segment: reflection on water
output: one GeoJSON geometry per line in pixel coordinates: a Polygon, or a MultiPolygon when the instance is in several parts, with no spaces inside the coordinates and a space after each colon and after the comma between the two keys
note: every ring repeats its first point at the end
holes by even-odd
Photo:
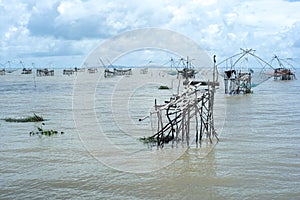
{"type": "MultiPolygon", "coordinates": [[[[299,198],[300,178],[300,129],[299,125],[300,117],[299,105],[300,101],[300,86],[299,81],[282,82],[270,80],[255,89],[253,94],[245,96],[224,97],[226,101],[226,120],[219,142],[211,152],[204,158],[200,152],[201,148],[191,147],[181,156],[169,165],[151,173],[129,173],[110,168],[103,164],[89,153],[81,141],[73,119],[72,101],[73,87],[75,76],[68,76],[56,75],[52,77],[36,77],[36,89],[32,76],[21,75],[14,73],[0,77],[1,105],[0,118],[26,116],[31,115],[34,111],[47,119],[45,128],[61,130],[66,134],[52,137],[30,137],[28,133],[40,123],[10,123],[0,120],[0,199],[43,199],[48,198],[83,199],[295,199],[299,198]]],[[[96,101],[96,112],[100,118],[102,104],[96,101]]],[[[133,94],[142,99],[140,89],[139,87],[133,94]]],[[[101,97],[101,85],[95,97],[101,97]]],[[[132,117],[139,115],[139,111],[128,116],[132,117]]],[[[116,127],[105,127],[106,131],[112,130],[116,127]]],[[[133,109],[131,101],[128,109],[133,109]]],[[[114,143],[119,140],[115,136],[114,143]]],[[[152,152],[157,149],[147,149],[152,152]]],[[[126,160],[129,164],[132,160],[126,160]]]]}

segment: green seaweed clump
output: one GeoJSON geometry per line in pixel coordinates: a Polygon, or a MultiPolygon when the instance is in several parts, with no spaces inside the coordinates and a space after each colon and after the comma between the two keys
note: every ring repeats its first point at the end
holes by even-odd
{"type": "Polygon", "coordinates": [[[145,144],[152,143],[156,143],[157,142],[157,138],[153,136],[149,136],[151,137],[143,137],[138,139],[145,144]]]}
{"type": "Polygon", "coordinates": [[[162,85],[158,88],[161,90],[168,90],[170,88],[168,86],[162,85]]]}
{"type": "MultiPolygon", "coordinates": [[[[157,143],[162,144],[167,144],[171,141],[174,141],[175,140],[174,135],[170,135],[170,134],[163,136],[158,137],[157,134],[149,137],[145,137],[139,138],[139,141],[143,142],[145,144],[153,144],[157,143]]],[[[175,139],[178,141],[181,139],[177,138],[175,139]]]]}
{"type": "Polygon", "coordinates": [[[5,118],[3,119],[7,122],[18,122],[22,123],[31,122],[39,122],[44,121],[43,117],[39,116],[34,113],[34,115],[33,116],[29,116],[25,118],[5,118]]]}
{"type": "Polygon", "coordinates": [[[39,126],[38,128],[37,126],[37,131],[32,131],[28,134],[31,136],[37,135],[41,136],[45,135],[43,136],[52,136],[56,135],[60,133],[61,135],[65,133],[63,131],[59,132],[60,131],[49,129],[51,130],[46,130],[42,128],[42,126],[42,125],[46,125],[43,123],[42,124],[40,128],[39,126]]]}

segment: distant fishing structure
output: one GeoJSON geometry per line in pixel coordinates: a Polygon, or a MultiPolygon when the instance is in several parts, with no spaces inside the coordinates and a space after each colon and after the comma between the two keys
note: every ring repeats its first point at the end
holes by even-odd
{"type": "Polygon", "coordinates": [[[114,68],[113,71],[108,70],[110,69],[105,69],[104,73],[104,77],[118,76],[131,75],[132,75],[132,71],[131,67],[130,69],[120,69],[114,68]]]}
{"type": "MultiPolygon", "coordinates": [[[[140,140],[146,143],[156,144],[159,147],[164,147],[164,145],[170,142],[173,144],[177,144],[180,142],[189,146],[191,143],[192,131],[195,131],[195,140],[196,144],[202,142],[205,138],[212,143],[214,139],[218,140],[218,136],[214,126],[214,117],[213,113],[214,107],[214,94],[219,83],[217,79],[217,72],[215,59],[215,55],[214,57],[213,76],[211,81],[207,81],[191,80],[192,76],[189,74],[182,73],[185,80],[183,82],[184,88],[182,92],[173,96],[162,105],[158,105],[155,99],[154,110],[150,112],[150,115],[138,120],[141,121],[149,117],[150,119],[155,118],[151,123],[157,127],[156,133],[149,137],[140,138],[140,140]]],[[[189,69],[187,65],[185,70],[189,69]]]]}
{"type": "Polygon", "coordinates": [[[280,58],[276,55],[274,55],[274,56],[270,62],[271,65],[274,61],[276,62],[277,60],[278,67],[274,68],[273,77],[274,75],[274,80],[292,80],[296,79],[295,72],[290,68],[293,68],[295,70],[291,64],[285,60],[280,58]],[[286,67],[286,65],[290,66],[291,67],[286,67]]]}
{"type": "Polygon", "coordinates": [[[188,56],[186,60],[182,58],[179,60],[178,65],[182,64],[183,68],[182,70],[179,70],[176,68],[178,74],[177,77],[181,76],[180,75],[184,78],[195,78],[196,71],[195,70],[192,66],[192,60],[188,59],[190,58],[188,56]]]}
{"type": "Polygon", "coordinates": [[[255,50],[251,49],[241,49],[241,53],[236,54],[226,59],[218,64],[218,67],[224,64],[226,65],[223,73],[225,90],[225,94],[235,95],[242,94],[248,94],[252,92],[252,87],[256,86],[261,83],[270,78],[270,76],[263,77],[263,73],[260,73],[261,79],[259,83],[253,83],[253,78],[254,70],[251,68],[255,68],[258,66],[249,66],[249,55],[256,61],[256,64],[252,63],[250,65],[257,65],[257,62],[263,69],[267,66],[272,67],[271,65],[256,55],[255,54],[255,50]]]}
{"type": "Polygon", "coordinates": [[[7,61],[6,63],[2,64],[0,62],[0,65],[4,68],[0,69],[0,75],[5,75],[7,73],[11,73],[17,70],[18,69],[12,69],[11,66],[11,61],[7,61]],[[8,67],[5,66],[8,64],[8,67]]]}
{"type": "Polygon", "coordinates": [[[43,68],[45,69],[37,69],[36,71],[36,75],[39,76],[54,76],[54,69],[49,70],[48,68],[43,68]]]}
{"type": "Polygon", "coordinates": [[[0,75],[5,75],[5,68],[1,69],[0,70],[0,75]]]}
{"type": "Polygon", "coordinates": [[[194,78],[197,73],[192,63],[192,61],[195,59],[190,59],[188,56],[185,60],[185,58],[175,59],[172,57],[165,63],[161,65],[165,67],[170,67],[170,70],[166,73],[172,76],[178,75],[177,76],[177,78],[181,77],[185,77],[194,78]]]}
{"type": "Polygon", "coordinates": [[[76,71],[77,73],[77,69],[74,69],[71,68],[67,69],[63,69],[63,75],[69,75],[67,76],[73,75],[76,71]]]}
{"type": "Polygon", "coordinates": [[[148,68],[144,68],[140,69],[140,74],[147,74],[148,72],[148,68]]]}
{"type": "Polygon", "coordinates": [[[98,72],[98,69],[94,67],[91,67],[87,69],[88,73],[94,73],[98,72]]]}
{"type": "MultiPolygon", "coordinates": [[[[20,61],[20,63],[22,66],[22,70],[21,74],[32,74],[32,68],[29,68],[25,67],[24,62],[22,61],[20,61]]],[[[33,62],[32,65],[34,65],[33,62]]]]}
{"type": "Polygon", "coordinates": [[[27,68],[23,68],[22,71],[21,75],[22,74],[32,74],[32,69],[27,68]]]}
{"type": "Polygon", "coordinates": [[[106,66],[102,60],[102,59],[99,58],[99,60],[105,68],[104,73],[104,77],[106,78],[108,77],[119,76],[132,75],[132,70],[131,68],[127,69],[118,69],[115,67],[113,67],[113,66],[109,61],[110,65],[108,66],[106,66]],[[114,69],[112,71],[109,69],[110,67],[114,69]]]}
{"type": "MultiPolygon", "coordinates": [[[[88,64],[89,63],[84,62],[84,68],[81,69],[84,69],[84,72],[86,68],[88,70],[86,71],[90,74],[93,74],[98,72],[98,67],[93,66],[89,67],[88,64]]],[[[80,69],[76,68],[77,71],[76,72],[82,71],[80,69]]]]}

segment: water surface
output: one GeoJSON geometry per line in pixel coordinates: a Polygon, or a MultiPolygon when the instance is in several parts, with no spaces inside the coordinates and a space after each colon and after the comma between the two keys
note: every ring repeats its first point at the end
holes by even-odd
{"type": "MultiPolygon", "coordinates": [[[[0,89],[1,93],[0,104],[1,109],[0,118],[13,117],[26,117],[34,112],[46,118],[45,128],[60,130],[66,134],[52,137],[29,136],[29,132],[36,129],[41,123],[10,123],[0,120],[0,199],[152,199],[300,199],[300,124],[300,85],[298,80],[290,81],[278,81],[270,80],[255,88],[253,94],[242,96],[223,96],[226,101],[226,118],[219,142],[211,152],[204,158],[199,154],[199,148],[190,148],[178,159],[166,167],[150,173],[130,173],[114,169],[106,166],[93,157],[80,140],[80,135],[76,129],[73,117],[72,97],[74,84],[76,76],[64,76],[58,72],[52,77],[35,77],[31,75],[21,75],[18,71],[0,77],[0,89]]],[[[135,95],[139,100],[129,102],[130,116],[137,116],[144,113],[136,112],[133,105],[138,105],[142,100],[148,104],[140,104],[146,108],[154,102],[147,103],[151,95],[141,92],[145,88],[140,88],[135,91],[135,95]]],[[[103,110],[101,102],[101,91],[109,91],[116,82],[116,78],[105,80],[111,83],[104,86],[99,84],[96,91],[96,113],[100,116],[103,110]]],[[[116,132],[116,127],[110,125],[111,119],[107,118],[107,125],[104,131],[116,132]]],[[[113,141],[122,144],[130,139],[110,136],[113,141]]],[[[146,147],[134,140],[127,149],[146,147]]]]}

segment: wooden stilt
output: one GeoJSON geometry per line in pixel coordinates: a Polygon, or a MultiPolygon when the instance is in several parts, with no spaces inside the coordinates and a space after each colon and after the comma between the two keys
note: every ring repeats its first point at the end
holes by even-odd
{"type": "Polygon", "coordinates": [[[155,134],[150,137],[151,139],[156,138],[156,142],[158,146],[163,147],[163,145],[171,141],[177,143],[180,141],[188,146],[189,146],[191,137],[196,137],[196,143],[200,142],[205,138],[212,142],[214,137],[216,137],[216,132],[214,128],[214,119],[213,115],[214,103],[214,94],[216,89],[215,87],[219,84],[216,81],[215,71],[216,66],[214,63],[214,70],[213,81],[185,81],[185,90],[181,94],[177,94],[175,98],[170,98],[170,101],[166,101],[164,105],[158,105],[155,99],[155,110],[157,118],[157,130],[155,134]],[[166,116],[167,119],[163,125],[163,116],[166,116]],[[195,130],[195,135],[190,135],[191,130],[195,130]],[[193,129],[192,125],[196,126],[193,129]]]}

